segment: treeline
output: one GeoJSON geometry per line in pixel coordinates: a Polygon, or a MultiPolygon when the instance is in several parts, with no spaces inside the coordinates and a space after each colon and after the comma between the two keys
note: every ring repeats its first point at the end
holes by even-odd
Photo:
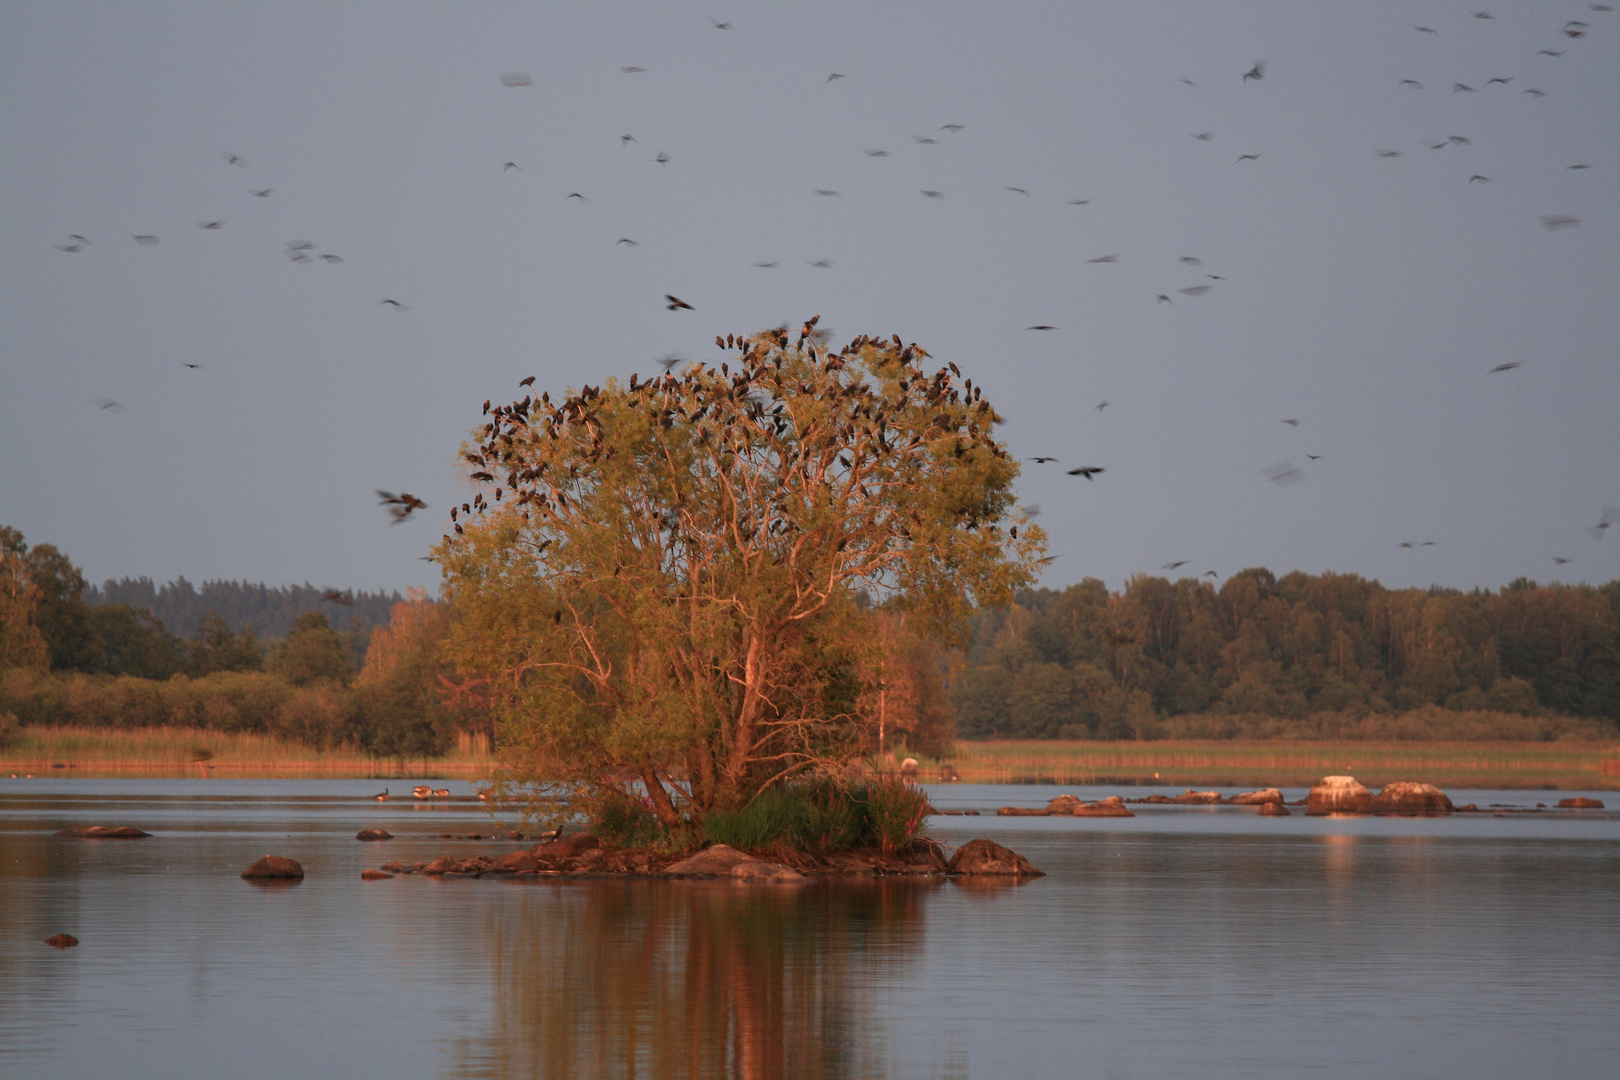
{"type": "Polygon", "coordinates": [[[199,590],[183,576],[160,586],[147,577],[110,580],[84,590],[84,601],[91,606],[118,605],[149,612],[177,637],[192,637],[204,619],[214,615],[236,632],[250,630],[263,637],[278,638],[291,632],[298,617],[313,611],[324,611],[346,624],[358,623],[367,628],[388,624],[390,608],[404,598],[399,593],[343,591],[334,599],[327,599],[335,591],[310,585],[276,587],[232,581],[205,581],[199,590]]]}
{"type": "MultiPolygon", "coordinates": [[[[52,544],[29,545],[17,530],[0,525],[0,742],[18,724],[76,724],[121,727],[172,725],[276,733],[319,746],[350,745],[386,757],[420,757],[440,754],[459,739],[489,745],[490,715],[473,686],[458,678],[443,658],[441,644],[450,627],[448,611],[419,592],[390,604],[376,630],[355,616],[341,633],[320,610],[307,610],[293,618],[288,631],[277,639],[260,640],[251,623],[236,631],[218,611],[200,614],[189,637],[173,635],[150,609],[116,602],[89,603],[82,573],[52,544]]],[[[297,588],[261,592],[278,603],[301,596],[297,588]]],[[[235,592],[255,603],[253,586],[235,592]]]]}
{"type": "Polygon", "coordinates": [[[1355,575],[1290,573],[1279,579],[1266,569],[1249,569],[1221,584],[1137,575],[1118,593],[1093,578],[1062,591],[1040,590],[1021,594],[1012,608],[977,613],[965,663],[951,680],[958,735],[971,738],[1140,738],[1224,735],[1342,736],[1358,726],[1391,737],[1555,737],[1562,734],[1615,735],[1620,713],[1620,580],[1600,587],[1538,584],[1521,579],[1500,590],[1392,589],[1355,575]]]}

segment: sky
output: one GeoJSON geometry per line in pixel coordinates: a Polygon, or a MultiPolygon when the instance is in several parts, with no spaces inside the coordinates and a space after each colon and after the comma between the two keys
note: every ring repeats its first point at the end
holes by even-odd
{"type": "Polygon", "coordinates": [[[68,552],[92,582],[136,575],[435,591],[437,568],[422,559],[470,488],[454,462],[486,399],[512,401],[525,375],[550,392],[658,371],[659,356],[719,362],[713,338],[821,316],[834,338],[897,333],[973,378],[1007,420],[999,434],[1024,464],[1018,490],[1050,535],[1046,586],[1151,573],[1226,577],[1245,567],[1363,574],[1393,586],[1499,587],[1516,579],[1599,583],[1620,577],[1620,531],[1588,533],[1620,499],[1620,15],[1583,2],[949,3],[104,3],[10,0],[0,23],[0,521],[68,552]],[[394,526],[374,490],[415,493],[429,508],[394,526]]]}

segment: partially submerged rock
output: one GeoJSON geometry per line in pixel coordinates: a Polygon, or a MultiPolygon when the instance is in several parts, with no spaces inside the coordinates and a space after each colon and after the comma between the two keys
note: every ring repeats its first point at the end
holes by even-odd
{"type": "Polygon", "coordinates": [[[1272,787],[1240,794],[1232,797],[1227,802],[1236,805],[1261,805],[1272,804],[1281,805],[1285,801],[1279,789],[1272,787]]]}
{"type": "Polygon", "coordinates": [[[997,810],[998,816],[1052,816],[1052,811],[1045,808],[1002,807],[997,810]]]}
{"type": "Polygon", "coordinates": [[[302,879],[305,875],[303,866],[294,859],[273,855],[265,855],[245,869],[240,876],[245,879],[255,880],[276,879],[302,879]]]}
{"type": "Polygon", "coordinates": [[[799,884],[808,883],[810,879],[804,875],[788,867],[757,860],[753,860],[732,866],[729,877],[739,881],[751,881],[772,884],[799,884]]]}
{"type": "Polygon", "coordinates": [[[1266,802],[1258,804],[1258,816],[1292,816],[1292,812],[1281,802],[1266,802]]]}
{"type": "Polygon", "coordinates": [[[1072,812],[1074,817],[1135,817],[1134,812],[1130,810],[1124,805],[1125,801],[1122,797],[1117,795],[1108,797],[1095,803],[1083,803],[1072,812]]]}
{"type": "Polygon", "coordinates": [[[54,834],[58,837],[92,839],[129,839],[148,838],[151,834],[132,826],[91,826],[81,829],[63,829],[54,834]]]}
{"type": "Polygon", "coordinates": [[[1175,797],[1169,801],[1178,804],[1205,805],[1219,804],[1222,800],[1220,793],[1216,791],[1196,791],[1189,789],[1182,795],[1175,797]]]}
{"type": "Polygon", "coordinates": [[[731,875],[735,867],[749,863],[764,863],[751,855],[725,844],[715,844],[667,867],[664,872],[671,876],[687,876],[702,877],[731,875]]]}
{"type": "Polygon", "coordinates": [[[45,944],[58,949],[65,949],[77,946],[80,942],[75,936],[65,933],[58,933],[44,940],[45,944]]]}
{"type": "Polygon", "coordinates": [[[1023,877],[1033,877],[1044,876],[1044,872],[1034,867],[1025,857],[987,839],[968,840],[948,862],[948,870],[953,874],[1023,877]]]}
{"type": "Polygon", "coordinates": [[[1369,811],[1377,813],[1413,814],[1442,814],[1452,812],[1454,808],[1450,799],[1442,790],[1430,784],[1406,781],[1395,781],[1387,784],[1369,803],[1369,811]]]}
{"type": "Polygon", "coordinates": [[[1307,815],[1320,815],[1332,813],[1366,813],[1372,803],[1372,795],[1368,789],[1350,776],[1327,776],[1311,789],[1307,799],[1307,815]]]}
{"type": "Polygon", "coordinates": [[[1062,794],[1050,800],[1045,809],[1048,813],[1066,815],[1072,814],[1086,804],[1078,798],[1070,794],[1062,794]]]}
{"type": "Polygon", "coordinates": [[[1604,809],[1604,803],[1600,800],[1584,797],[1571,797],[1559,801],[1557,805],[1560,808],[1573,809],[1604,809]]]}
{"type": "Polygon", "coordinates": [[[361,877],[363,881],[390,880],[396,876],[392,873],[378,869],[369,869],[362,870],[361,877]]]}
{"type": "Polygon", "coordinates": [[[392,834],[381,828],[370,828],[359,831],[356,835],[356,839],[360,841],[386,841],[395,838],[392,834]]]}

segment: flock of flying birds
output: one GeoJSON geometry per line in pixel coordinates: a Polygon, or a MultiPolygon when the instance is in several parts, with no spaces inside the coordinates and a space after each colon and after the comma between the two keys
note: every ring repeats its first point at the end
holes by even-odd
{"type": "MultiPolygon", "coordinates": [[[[429,505],[417,496],[377,489],[378,502],[388,511],[391,524],[404,523],[429,505]]],[[[339,264],[345,260],[336,253],[318,251],[311,241],[297,240],[286,243],[282,254],[295,264],[339,264]]],[[[1204,273],[1207,281],[1155,294],[1154,305],[1177,305],[1172,292],[1186,300],[1204,296],[1226,279],[1221,275],[1204,273]]],[[[1564,58],[1569,43],[1585,38],[1592,27],[1581,19],[1570,19],[1561,27],[1565,48],[1541,48],[1535,55],[1556,60],[1564,58]]],[[[1265,478],[1282,488],[1305,480],[1304,472],[1283,460],[1261,471],[1265,478]]],[[[1612,525],[1620,522],[1620,510],[1608,506],[1587,533],[1600,541],[1612,525]]],[[[940,136],[952,137],[966,129],[962,123],[942,124],[934,135],[912,136],[918,145],[936,145],[940,136]]],[[[1568,214],[1547,214],[1539,220],[1550,231],[1579,226],[1580,219],[1568,214]]],[[[1426,144],[1432,152],[1473,145],[1468,136],[1450,135],[1426,144]]],[[[511,72],[498,75],[501,86],[515,89],[533,86],[533,78],[526,73],[511,72]]],[[[1268,62],[1259,59],[1239,77],[1242,85],[1265,81],[1268,62]]],[[[92,245],[88,237],[73,233],[58,250],[76,255],[92,245]]],[[[1080,465],[1065,472],[1091,482],[1107,470],[1099,465],[1080,465]]],[[[1507,90],[1518,75],[1495,75],[1480,81],[1487,92],[1495,86],[1507,90]]],[[[696,310],[694,305],[672,294],[664,294],[664,306],[671,312],[696,310]]],[[[1114,252],[1083,260],[1087,264],[1117,264],[1123,253],[1114,252]]],[[[131,234],[135,244],[152,247],[162,242],[156,234],[131,234]]],[[[1487,374],[1502,374],[1520,368],[1524,361],[1511,361],[1489,368],[1487,374]]],[[[377,303],[401,314],[410,309],[403,302],[386,296],[377,303]]],[[[220,155],[228,166],[249,168],[247,160],[224,150],[220,155]]],[[[1469,82],[1453,81],[1450,93],[1477,93],[1481,91],[1469,82]]],[[[667,372],[685,360],[678,354],[667,354],[658,361],[667,372]]],[[[99,397],[94,403],[104,411],[124,411],[122,403],[99,397]]],[[[220,219],[196,222],[205,232],[222,230],[226,223],[220,219]]],[[[1196,256],[1183,255],[1178,262],[1186,268],[1201,269],[1204,263],[1196,256]]],[[[1415,78],[1403,78],[1398,85],[1414,91],[1423,91],[1426,85],[1415,78]]],[[[812,188],[815,198],[838,198],[842,192],[831,188],[812,188]]],[[[1435,540],[1399,542],[1402,550],[1436,546],[1435,540]]],[[[1236,164],[1261,161],[1263,151],[1238,154],[1236,164]]],[[[272,187],[246,189],[250,196],[262,199],[272,197],[272,187]]],[[[1492,176],[1472,172],[1466,183],[1493,184],[1492,176]]],[[[323,598],[329,602],[353,604],[346,594],[331,592],[323,598]]],[[[1188,136],[1205,144],[1215,139],[1215,132],[1199,131],[1188,136]]],[[[1379,158],[1397,159],[1404,151],[1383,148],[1375,151],[1379,158]]],[[[1030,331],[1049,332],[1061,329],[1056,325],[1041,323],[1025,328],[1030,331]]],[[[1028,459],[1038,465],[1060,462],[1056,456],[1040,455],[1028,459]]],[[[619,70],[628,77],[648,71],[645,67],[626,65],[619,70]]],[[[1610,4],[1589,3],[1591,12],[1605,14],[1614,11],[1610,4]]],[[[1519,92],[1539,100],[1547,93],[1530,85],[1519,92]]],[[[637,248],[639,241],[620,235],[614,246],[637,248]]],[[[571,191],[564,197],[566,201],[591,202],[583,192],[571,191]]],[[[524,171],[517,161],[503,161],[500,172],[524,171]]],[[[944,191],[930,188],[919,193],[932,200],[944,199],[944,191]]],[[[1187,559],[1165,563],[1160,569],[1171,572],[1189,563],[1187,559]]],[[[709,19],[716,31],[732,31],[735,24],[709,19]]],[[[863,151],[869,158],[889,157],[888,150],[874,148],[863,151]]],[[[1039,516],[1040,506],[1031,504],[1020,508],[1026,517],[1039,516]]],[[[633,133],[618,136],[622,148],[638,143],[633,133]]],[[[1028,189],[1007,184],[1006,192],[1029,198],[1028,189]]],[[[776,269],[781,260],[753,262],[758,269],[776,269]]],[[[1416,24],[1416,33],[1439,36],[1438,29],[1416,24]]],[[[1490,11],[1471,12],[1473,20],[1493,21],[1490,11]]],[[[673,160],[662,150],[652,160],[662,166],[673,160]]],[[[831,268],[831,259],[808,261],[813,268],[831,268]]],[[[844,72],[831,72],[824,81],[829,84],[845,78],[844,72]]],[[[1575,163],[1564,167],[1575,172],[1591,169],[1589,164],[1575,163]]],[[[1094,200],[1076,197],[1067,205],[1086,206],[1094,200]]],[[[1298,428],[1301,420],[1291,417],[1280,422],[1298,428]]],[[[1094,407],[1099,413],[1111,404],[1104,399],[1094,407]]],[[[1194,89],[1198,85],[1184,76],[1178,81],[1194,89]]],[[[1570,558],[1554,556],[1557,566],[1571,562],[1570,558]]],[[[1322,454],[1306,454],[1311,461],[1322,460],[1322,454]]],[[[183,363],[187,369],[200,369],[199,363],[183,363]]],[[[1202,576],[1217,578],[1217,572],[1209,569],[1202,576]]],[[[532,375],[520,385],[533,384],[532,375]]]]}

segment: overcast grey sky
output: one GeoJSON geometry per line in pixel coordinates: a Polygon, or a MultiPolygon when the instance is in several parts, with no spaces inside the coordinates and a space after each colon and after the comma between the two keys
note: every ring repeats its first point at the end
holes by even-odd
{"type": "Polygon", "coordinates": [[[464,491],[452,459],[486,398],[510,401],[524,375],[550,391],[656,370],[657,356],[717,357],[713,336],[821,315],[836,336],[900,333],[979,382],[1009,421],[1001,434],[1027,462],[1020,489],[1052,536],[1048,586],[1097,575],[1112,585],[1176,559],[1224,577],[1246,566],[1363,573],[1393,585],[1499,586],[1515,578],[1598,582],[1620,577],[1620,532],[1599,541],[1583,531],[1620,502],[1619,16],[1582,2],[930,4],[439,4],[9,3],[0,8],[0,521],[65,549],[94,580],[138,574],[390,588],[438,583],[424,555],[464,491]],[[415,492],[431,510],[393,527],[372,489],[415,492]],[[1284,462],[1305,481],[1278,487],[1262,471],[1284,462]],[[1082,464],[1107,469],[1090,482],[1063,471],[1082,464]],[[293,241],[313,243],[307,263],[286,257],[293,241]],[[696,310],[667,312],[666,291],[696,310]]]}

